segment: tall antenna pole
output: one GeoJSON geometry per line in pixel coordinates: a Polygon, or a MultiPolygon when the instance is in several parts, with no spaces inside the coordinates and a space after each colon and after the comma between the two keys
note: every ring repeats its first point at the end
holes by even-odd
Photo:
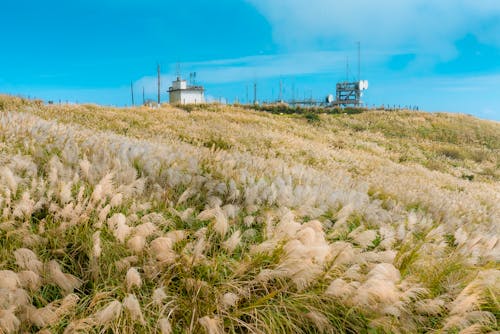
{"type": "Polygon", "coordinates": [[[254,82],[254,104],[257,104],[257,84],[258,83],[254,82]]]}
{"type": "Polygon", "coordinates": [[[145,90],[143,85],[142,89],[142,93],[143,105],[145,105],[145,90]]]}
{"type": "Polygon", "coordinates": [[[358,81],[362,80],[361,79],[361,43],[362,42],[358,41],[358,72],[358,81]]]}
{"type": "Polygon", "coordinates": [[[157,102],[159,106],[161,102],[161,76],[160,72],[161,70],[159,62],[157,65],[157,102]]]}
{"type": "Polygon", "coordinates": [[[349,57],[347,57],[346,60],[346,82],[349,82],[349,57]]]}
{"type": "Polygon", "coordinates": [[[279,99],[280,104],[283,100],[283,84],[281,78],[279,84],[280,84],[279,99]]]}
{"type": "Polygon", "coordinates": [[[131,98],[132,106],[134,106],[135,105],[134,100],[133,84],[132,80],[130,84],[131,90],[131,98]]]}

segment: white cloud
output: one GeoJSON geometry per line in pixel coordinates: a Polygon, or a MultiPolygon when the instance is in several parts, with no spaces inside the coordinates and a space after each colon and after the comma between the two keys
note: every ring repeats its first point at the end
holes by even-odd
{"type": "MultiPolygon", "coordinates": [[[[182,63],[182,70],[185,78],[187,73],[196,71],[198,80],[202,83],[207,84],[223,84],[237,82],[250,82],[256,80],[279,77],[294,76],[325,73],[335,74],[344,73],[345,69],[346,53],[342,52],[320,51],[314,52],[294,53],[274,55],[266,55],[226,59],[214,60],[202,62],[182,63]]],[[[146,93],[152,93],[156,91],[157,77],[143,77],[134,83],[134,87],[145,87],[146,93]]],[[[387,54],[376,52],[371,52],[364,63],[367,66],[375,64],[379,64],[387,59],[387,54]]],[[[162,75],[162,91],[167,90],[174,76],[170,75],[162,75]]]]}
{"type": "Polygon", "coordinates": [[[402,48],[422,50],[427,54],[431,54],[442,59],[449,59],[455,55],[454,42],[468,33],[477,34],[483,41],[500,47],[499,29],[500,25],[494,24],[490,27],[484,27],[485,20],[498,18],[500,14],[500,0],[398,0],[308,0],[246,0],[257,8],[270,22],[273,27],[275,40],[283,46],[292,49],[305,46],[310,47],[316,43],[330,40],[344,46],[351,45],[356,41],[362,41],[364,46],[369,49],[392,48],[402,48]]]}

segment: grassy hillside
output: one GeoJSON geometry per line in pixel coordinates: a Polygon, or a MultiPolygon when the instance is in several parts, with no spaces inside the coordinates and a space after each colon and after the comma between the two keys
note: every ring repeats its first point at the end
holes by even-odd
{"type": "Polygon", "coordinates": [[[355,115],[278,115],[210,104],[187,112],[173,107],[121,109],[95,106],[53,106],[0,95],[0,333],[30,332],[211,333],[472,333],[498,330],[500,282],[500,124],[462,115],[372,111],[355,115]]]}

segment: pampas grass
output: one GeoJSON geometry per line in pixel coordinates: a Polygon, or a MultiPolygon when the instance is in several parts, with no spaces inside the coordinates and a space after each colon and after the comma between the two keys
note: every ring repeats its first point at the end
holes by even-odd
{"type": "Polygon", "coordinates": [[[127,271],[125,279],[125,283],[127,291],[131,291],[130,290],[135,287],[140,288],[142,284],[142,280],[140,275],[136,268],[131,268],[127,271]]]}
{"type": "Polygon", "coordinates": [[[49,277],[49,281],[59,286],[65,295],[72,293],[76,289],[82,285],[82,281],[73,275],[63,273],[59,265],[56,261],[52,260],[47,264],[47,272],[49,277]]]}
{"type": "Polygon", "coordinates": [[[16,317],[13,311],[15,310],[11,309],[5,310],[0,309],[0,331],[3,333],[8,334],[12,334],[17,333],[19,328],[21,324],[20,320],[16,317]]]}
{"type": "Polygon", "coordinates": [[[101,309],[96,313],[92,317],[96,325],[100,326],[107,325],[112,322],[117,320],[120,316],[122,312],[122,305],[119,301],[115,300],[109,303],[101,309]]]}
{"type": "Polygon", "coordinates": [[[122,301],[123,306],[130,316],[132,320],[140,323],[144,325],[145,321],[142,312],[140,305],[135,295],[131,294],[124,298],[123,303],[122,301]]]}
{"type": "Polygon", "coordinates": [[[173,107],[121,109],[92,106],[19,106],[25,109],[0,112],[0,333],[40,332],[181,333],[360,333],[449,333],[493,332],[498,329],[498,310],[500,245],[497,226],[500,216],[498,157],[500,127],[496,124],[458,115],[373,111],[357,115],[321,115],[314,127],[300,117],[259,113],[228,106],[196,106],[190,114],[173,107]]]}

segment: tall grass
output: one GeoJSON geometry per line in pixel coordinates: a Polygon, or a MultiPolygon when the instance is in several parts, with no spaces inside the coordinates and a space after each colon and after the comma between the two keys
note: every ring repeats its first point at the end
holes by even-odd
{"type": "Polygon", "coordinates": [[[220,333],[434,333],[485,332],[498,330],[500,282],[499,256],[500,187],[497,174],[481,174],[478,169],[497,164],[498,125],[462,116],[375,112],[350,116],[320,115],[313,125],[302,117],[268,114],[221,106],[205,106],[187,112],[169,107],[158,109],[104,109],[97,106],[36,106],[13,102],[0,116],[0,332],[220,333]],[[443,149],[434,159],[442,164],[438,171],[427,168],[427,146],[443,149]],[[437,133],[416,134],[416,116],[433,123],[437,133]],[[472,137],[461,137],[447,132],[451,128],[461,129],[472,137]],[[468,149],[482,151],[480,159],[468,159],[468,149]],[[399,161],[403,153],[416,156],[399,161]],[[455,156],[458,145],[466,146],[455,156]],[[472,182],[461,175],[474,175],[472,182]],[[398,135],[396,127],[407,127],[398,135]]]}

